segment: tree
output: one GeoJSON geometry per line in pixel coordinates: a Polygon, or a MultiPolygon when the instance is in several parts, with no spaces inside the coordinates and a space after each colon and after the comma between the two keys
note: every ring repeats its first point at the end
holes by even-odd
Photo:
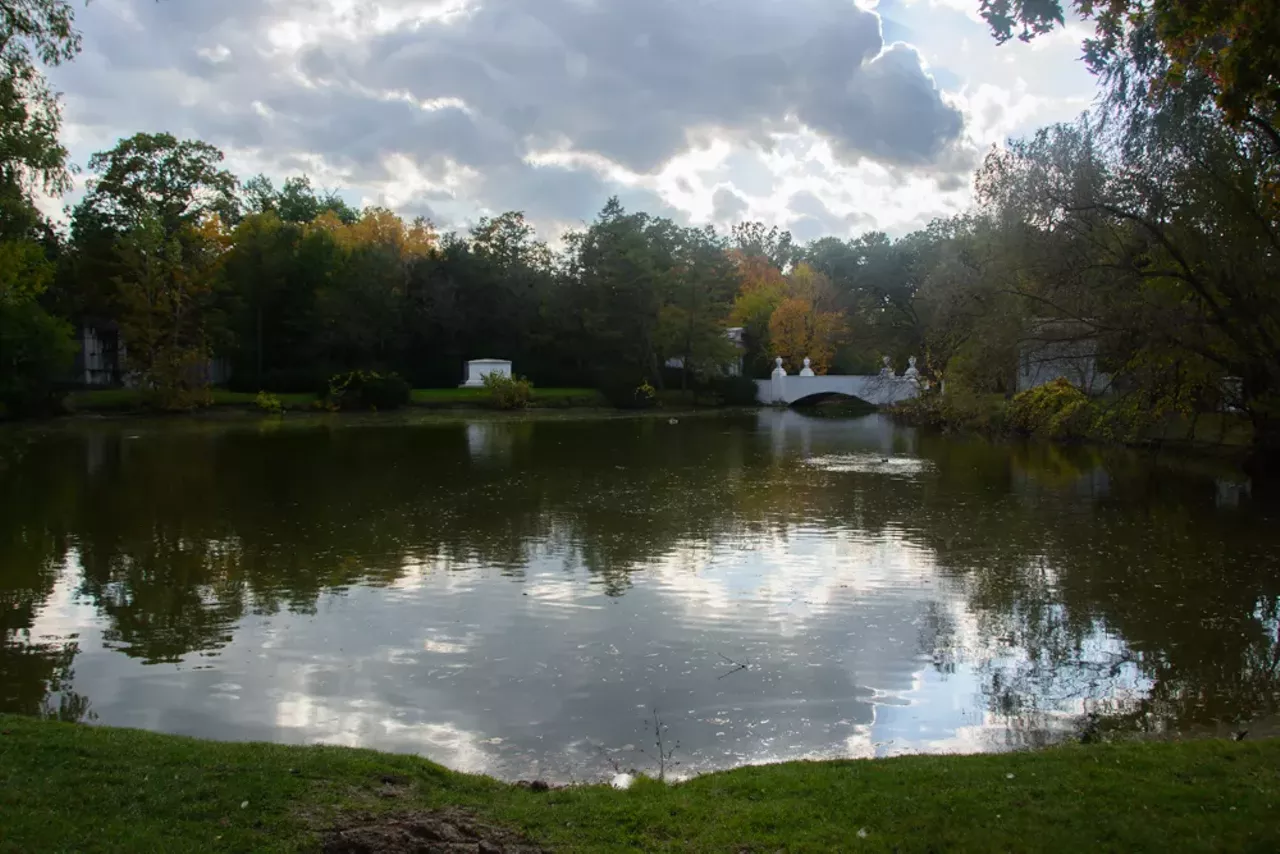
{"type": "Polygon", "coordinates": [[[748,253],[742,250],[732,250],[729,257],[736,263],[740,285],[739,292],[735,298],[730,321],[744,328],[744,344],[746,348],[744,367],[747,376],[767,376],[772,367],[769,325],[773,313],[787,296],[787,282],[780,268],[763,255],[748,253]]]}
{"type": "Polygon", "coordinates": [[[731,242],[739,252],[746,256],[756,256],[765,258],[780,271],[788,270],[797,253],[791,233],[774,226],[766,228],[762,222],[753,221],[737,224],[732,229],[731,242]]]}
{"type": "Polygon", "coordinates": [[[275,188],[273,182],[264,175],[258,175],[244,182],[242,190],[242,204],[249,213],[273,212],[284,222],[299,224],[310,223],[323,213],[332,212],[343,224],[352,225],[359,219],[360,214],[334,192],[317,193],[306,175],[287,178],[279,192],[275,188]]]}
{"type": "Polygon", "coordinates": [[[207,402],[207,365],[211,352],[207,315],[220,251],[217,221],[215,217],[196,226],[187,226],[176,236],[167,235],[160,215],[143,216],[132,229],[120,238],[119,321],[125,344],[127,369],[134,374],[153,405],[163,409],[187,409],[207,402]]]}
{"type": "Polygon", "coordinates": [[[567,235],[567,300],[577,321],[569,336],[580,357],[595,368],[601,386],[633,388],[645,379],[661,385],[660,364],[655,344],[665,286],[673,273],[676,227],[671,221],[638,213],[627,213],[616,198],[611,198],[589,229],[567,235]]]}
{"type": "Polygon", "coordinates": [[[1180,85],[1192,74],[1202,74],[1213,82],[1218,105],[1232,123],[1252,124],[1266,133],[1280,156],[1280,13],[1272,0],[981,0],[980,9],[999,43],[1016,36],[1026,42],[1063,24],[1067,10],[1094,21],[1095,37],[1086,43],[1086,59],[1093,70],[1106,73],[1134,45],[1134,36],[1153,42],[1170,61],[1160,72],[1168,83],[1180,85]]]}
{"type": "Polygon", "coordinates": [[[70,5],[62,0],[0,0],[0,237],[7,231],[6,222],[14,217],[25,219],[28,211],[21,201],[29,200],[31,187],[40,186],[51,192],[61,192],[69,187],[65,164],[67,152],[58,139],[61,117],[56,95],[50,91],[36,62],[51,66],[73,58],[80,50],[80,38],[74,27],[74,17],[70,5]]]}
{"type": "Polygon", "coordinates": [[[1280,209],[1267,181],[1268,157],[1204,111],[1183,113],[1178,125],[1162,122],[1123,126],[1120,139],[1110,139],[1087,122],[1051,128],[990,157],[979,178],[980,197],[1006,222],[1021,222],[1028,251],[1016,292],[1037,306],[1040,317],[1068,321],[1092,335],[1110,354],[1134,417],[1152,418],[1166,411],[1188,412],[1221,399],[1225,377],[1239,377],[1240,401],[1254,426],[1253,470],[1273,474],[1280,466],[1280,248],[1280,209]]]}
{"type": "Polygon", "coordinates": [[[53,388],[71,362],[73,351],[70,326],[50,314],[36,301],[51,281],[53,268],[40,245],[30,240],[0,240],[0,404],[10,414],[21,414],[48,408],[53,404],[53,388]]]}
{"type": "Polygon", "coordinates": [[[777,306],[770,319],[769,328],[771,345],[774,355],[784,358],[784,364],[794,370],[800,369],[806,357],[810,359],[810,366],[817,374],[825,374],[830,368],[837,349],[847,332],[846,319],[842,312],[835,310],[830,281],[802,262],[788,275],[788,296],[777,306]]]}
{"type": "Polygon", "coordinates": [[[216,147],[199,140],[180,140],[168,133],[141,133],[120,141],[112,150],[93,154],[88,167],[99,176],[89,183],[89,192],[73,211],[73,235],[84,238],[97,231],[120,236],[146,223],[148,228],[160,227],[167,240],[215,215],[229,225],[239,220],[239,205],[236,195],[237,181],[234,175],[220,166],[225,156],[216,147]]]}
{"type": "Polygon", "coordinates": [[[725,335],[726,320],[739,280],[735,266],[726,253],[724,243],[710,227],[703,229],[680,229],[675,236],[674,263],[665,293],[655,336],[661,360],[679,359],[681,367],[681,387],[687,389],[693,381],[720,375],[724,365],[736,355],[734,346],[725,335]]]}
{"type": "Polygon", "coordinates": [[[274,387],[263,379],[268,371],[285,367],[286,354],[278,349],[281,344],[281,329],[288,311],[283,298],[295,266],[295,254],[301,231],[297,226],[283,223],[273,210],[263,213],[252,213],[239,223],[230,236],[230,245],[222,266],[222,278],[226,289],[225,297],[234,340],[230,342],[233,358],[233,371],[260,389],[274,387]]]}

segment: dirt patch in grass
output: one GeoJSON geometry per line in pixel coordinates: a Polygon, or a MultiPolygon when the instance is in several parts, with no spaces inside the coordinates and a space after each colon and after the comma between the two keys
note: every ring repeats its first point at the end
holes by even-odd
{"type": "Polygon", "coordinates": [[[348,821],[324,835],[323,854],[544,854],[544,849],[508,830],[483,823],[466,813],[455,810],[446,810],[361,817],[348,821]]]}

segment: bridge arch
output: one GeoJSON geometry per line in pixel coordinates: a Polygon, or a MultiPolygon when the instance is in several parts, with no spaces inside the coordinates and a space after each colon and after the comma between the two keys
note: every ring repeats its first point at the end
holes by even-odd
{"type": "Polygon", "coordinates": [[[872,401],[867,400],[855,394],[838,391],[828,390],[815,392],[789,402],[788,405],[793,408],[804,408],[831,401],[842,401],[862,404],[873,409],[877,404],[872,401]]]}
{"type": "Polygon", "coordinates": [[[814,397],[838,395],[859,399],[874,406],[884,406],[917,397],[920,392],[920,384],[915,376],[898,376],[888,372],[876,375],[789,375],[779,372],[769,379],[756,380],[758,401],[762,403],[791,405],[814,397]]]}

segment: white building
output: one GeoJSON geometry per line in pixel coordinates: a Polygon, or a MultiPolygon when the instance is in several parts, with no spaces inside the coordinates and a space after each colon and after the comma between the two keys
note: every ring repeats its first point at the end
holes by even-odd
{"type": "Polygon", "coordinates": [[[460,387],[467,388],[483,387],[485,375],[495,374],[508,378],[512,377],[512,364],[509,360],[491,359],[478,359],[467,362],[466,367],[466,375],[460,387]]]}

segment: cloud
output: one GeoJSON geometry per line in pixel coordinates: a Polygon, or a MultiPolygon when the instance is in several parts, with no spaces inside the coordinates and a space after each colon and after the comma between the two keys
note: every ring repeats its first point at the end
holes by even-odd
{"type": "Polygon", "coordinates": [[[349,88],[406,92],[419,100],[457,99],[506,130],[514,144],[536,150],[562,148],[597,153],[636,173],[651,173],[690,146],[690,134],[711,130],[763,143],[772,130],[800,122],[826,136],[845,159],[868,157],[903,164],[928,162],[961,133],[961,113],[944,102],[913,50],[898,44],[883,51],[879,17],[843,0],[801,0],[784,8],[772,0],[656,0],[642,4],[621,0],[539,0],[485,0],[449,22],[391,31],[363,43],[318,44],[304,51],[301,66],[309,75],[349,88]]]}
{"type": "MultiPolygon", "coordinates": [[[[965,196],[976,148],[1034,106],[1045,82],[1019,88],[1014,102],[1001,90],[975,89],[945,66],[962,54],[914,47],[922,33],[937,46],[980,44],[996,55],[982,27],[944,8],[879,4],[896,17],[892,24],[853,0],[472,0],[220,0],[216,3],[97,0],[78,12],[86,51],[74,62],[53,70],[54,84],[65,93],[69,141],[77,161],[132,132],[164,130],[209,141],[228,151],[228,165],[245,175],[261,170],[277,178],[300,169],[360,201],[431,213],[454,224],[508,209],[524,209],[543,231],[590,219],[612,193],[660,215],[713,223],[750,212],[783,226],[798,217],[788,204],[797,191],[807,190],[829,210],[802,214],[800,230],[849,229],[851,178],[889,176],[901,187],[924,180],[957,200],[965,196]],[[938,30],[937,16],[959,19],[968,40],[938,30]],[[820,162],[789,163],[788,148],[824,152],[820,162]]],[[[917,191],[910,202],[858,214],[903,224],[921,221],[926,195],[917,191]]]]}
{"type": "Polygon", "coordinates": [[[713,209],[712,218],[713,222],[721,224],[731,224],[740,221],[748,208],[748,201],[728,187],[720,187],[713,195],[713,209]]]}

